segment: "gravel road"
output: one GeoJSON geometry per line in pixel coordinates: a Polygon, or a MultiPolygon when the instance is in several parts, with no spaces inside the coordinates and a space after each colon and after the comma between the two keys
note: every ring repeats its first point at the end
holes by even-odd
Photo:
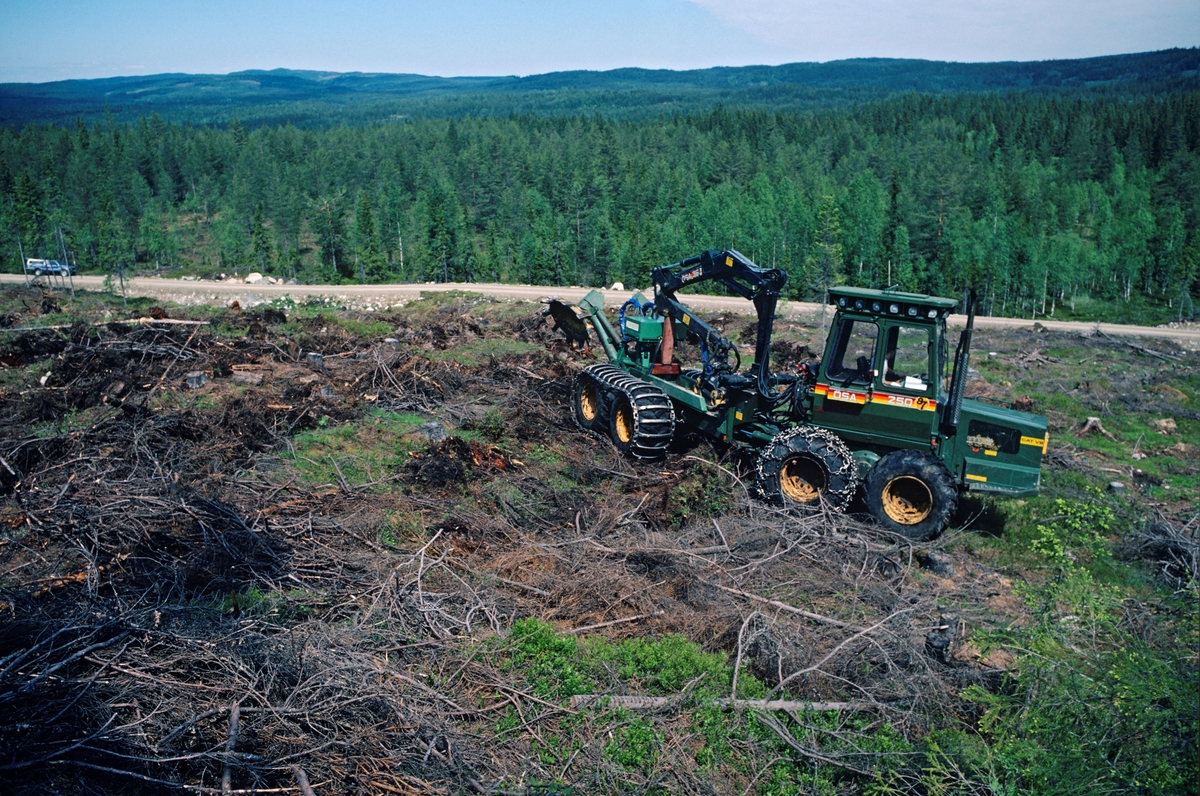
{"type": "MultiPolygon", "coordinates": [[[[327,297],[337,304],[360,309],[383,309],[417,299],[423,292],[460,290],[483,294],[500,299],[537,301],[543,297],[554,296],[570,301],[581,299],[591,288],[472,283],[445,283],[370,285],[298,285],[246,284],[238,282],[188,281],[173,279],[139,277],[125,280],[128,295],[152,297],[184,304],[226,304],[236,299],[244,307],[288,296],[300,303],[310,297],[327,297]]],[[[1190,349],[1200,348],[1200,326],[1152,327],[1103,323],[1069,322],[1038,319],[1036,323],[1049,330],[1085,332],[1091,330],[1114,336],[1171,339],[1190,349]]],[[[751,306],[743,299],[717,296],[687,295],[686,302],[698,310],[750,313],[751,306]]],[[[814,303],[783,301],[780,306],[782,319],[809,320],[821,316],[822,306],[814,303]]],[[[1033,328],[1035,322],[1028,319],[991,317],[980,317],[975,321],[980,328],[1033,328]]],[[[76,289],[102,290],[104,277],[78,276],[73,279],[76,289]]],[[[606,299],[616,306],[630,297],[633,291],[606,291],[606,299]]],[[[0,284],[24,283],[23,275],[0,274],[0,284]]],[[[961,326],[965,321],[964,316],[951,316],[951,326],[961,326]]]]}

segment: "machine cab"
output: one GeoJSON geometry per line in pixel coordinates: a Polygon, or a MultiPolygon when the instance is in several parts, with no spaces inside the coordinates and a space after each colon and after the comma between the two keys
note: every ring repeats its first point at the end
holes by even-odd
{"type": "Polygon", "coordinates": [[[946,399],[943,375],[947,355],[945,341],[945,320],[955,305],[953,300],[923,295],[855,288],[835,288],[830,290],[830,300],[837,310],[814,393],[812,421],[860,444],[890,448],[928,448],[938,426],[938,408],[946,399]]]}

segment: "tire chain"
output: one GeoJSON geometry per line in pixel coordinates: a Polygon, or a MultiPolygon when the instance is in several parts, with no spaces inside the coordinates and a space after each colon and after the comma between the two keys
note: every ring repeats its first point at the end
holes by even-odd
{"type": "MultiPolygon", "coordinates": [[[[663,456],[674,434],[675,424],[675,414],[672,402],[662,390],[610,364],[602,363],[589,366],[578,375],[576,381],[576,391],[581,380],[590,379],[596,383],[602,395],[608,399],[619,393],[628,400],[633,411],[635,435],[628,452],[637,459],[657,459],[663,456]]],[[[597,431],[586,428],[573,408],[573,415],[577,425],[587,433],[601,439],[609,439],[597,431]]],[[[611,411],[610,406],[613,400],[601,400],[602,415],[607,418],[611,411]]]]}
{"type": "Polygon", "coordinates": [[[838,512],[843,511],[853,498],[858,486],[855,462],[849,449],[843,441],[833,433],[819,427],[808,425],[798,425],[780,432],[762,451],[757,461],[755,487],[760,498],[771,500],[776,498],[765,491],[762,486],[766,478],[763,466],[769,455],[781,444],[786,450],[791,448],[792,441],[800,438],[806,441],[806,449],[828,466],[831,457],[842,462],[828,474],[831,481],[841,475],[848,486],[844,489],[822,493],[821,502],[838,512]],[[821,450],[823,446],[827,450],[824,455],[821,450]]]}

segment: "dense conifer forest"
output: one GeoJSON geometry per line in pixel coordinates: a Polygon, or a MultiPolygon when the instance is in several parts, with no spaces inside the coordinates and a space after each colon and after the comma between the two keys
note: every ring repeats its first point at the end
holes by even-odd
{"type": "Polygon", "coordinates": [[[409,117],[371,123],[315,126],[186,123],[151,115],[121,122],[113,113],[67,125],[34,123],[0,130],[0,255],[4,270],[19,270],[22,256],[68,257],[85,273],[152,269],[208,275],[259,272],[307,281],[501,281],[565,285],[644,284],[651,267],[709,248],[735,247],[761,264],[786,268],[792,298],[813,298],[831,283],[904,288],[950,296],[974,286],[990,313],[1024,316],[1059,315],[1109,302],[1163,319],[1190,312],[1200,248],[1200,91],[1099,92],[906,93],[806,112],[778,112],[723,106],[653,118],[621,119],[604,113],[409,117]]]}

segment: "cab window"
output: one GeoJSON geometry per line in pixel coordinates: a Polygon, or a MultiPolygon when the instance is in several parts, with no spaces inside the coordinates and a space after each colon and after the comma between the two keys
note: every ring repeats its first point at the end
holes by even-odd
{"type": "Polygon", "coordinates": [[[843,320],[837,330],[829,363],[826,369],[826,376],[833,383],[843,386],[854,384],[870,384],[874,376],[876,345],[878,334],[878,326],[872,322],[859,320],[843,320]]]}
{"type": "Polygon", "coordinates": [[[895,326],[887,329],[881,378],[882,385],[886,388],[897,388],[923,392],[927,392],[933,381],[929,372],[931,340],[929,330],[921,327],[895,326]]]}

